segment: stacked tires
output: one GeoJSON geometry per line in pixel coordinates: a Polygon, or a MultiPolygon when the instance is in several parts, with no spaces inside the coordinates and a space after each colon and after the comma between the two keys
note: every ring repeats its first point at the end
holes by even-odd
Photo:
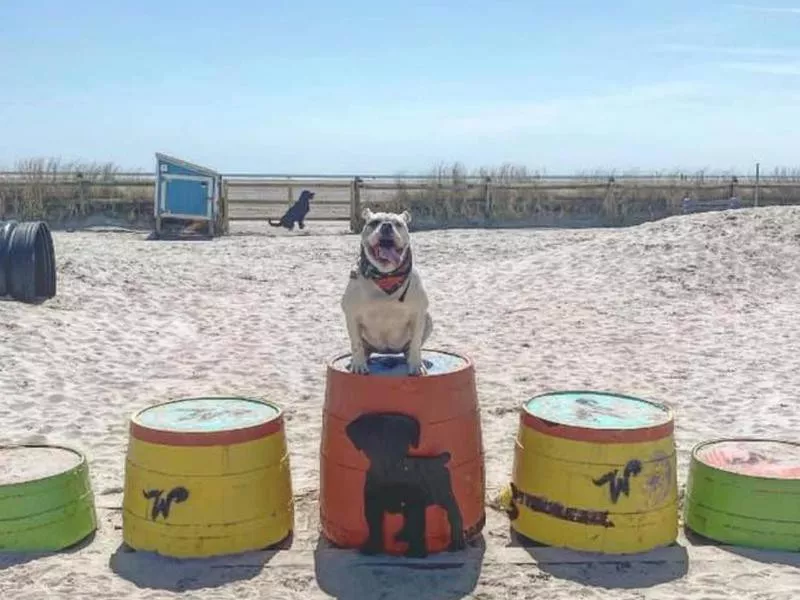
{"type": "Polygon", "coordinates": [[[0,297],[8,295],[17,300],[24,302],[33,302],[54,297],[56,293],[56,272],[54,248],[50,230],[46,223],[39,221],[30,222],[0,221],[0,297]]]}

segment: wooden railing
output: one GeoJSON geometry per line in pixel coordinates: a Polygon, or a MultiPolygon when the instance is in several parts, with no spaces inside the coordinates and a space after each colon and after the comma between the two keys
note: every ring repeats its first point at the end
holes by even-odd
{"type": "MultiPolygon", "coordinates": [[[[744,206],[758,205],[760,197],[784,188],[800,204],[800,181],[780,177],[760,178],[660,177],[532,178],[521,180],[493,180],[488,177],[466,177],[457,181],[419,177],[260,176],[244,174],[223,175],[227,215],[231,221],[278,219],[305,188],[315,193],[308,220],[348,220],[353,230],[358,229],[362,205],[376,206],[400,198],[425,198],[435,202],[445,198],[466,198],[470,203],[482,205],[481,210],[490,216],[497,198],[516,196],[558,196],[562,199],[573,192],[577,203],[589,198],[606,200],[633,191],[640,195],[649,192],[677,195],[677,210],[686,190],[697,196],[693,200],[726,200],[735,195],[744,206]]],[[[74,173],[57,174],[41,173],[0,173],[0,215],[6,214],[11,203],[29,202],[75,204],[116,204],[153,202],[154,175],[138,173],[118,173],[100,178],[86,178],[74,173]]]]}

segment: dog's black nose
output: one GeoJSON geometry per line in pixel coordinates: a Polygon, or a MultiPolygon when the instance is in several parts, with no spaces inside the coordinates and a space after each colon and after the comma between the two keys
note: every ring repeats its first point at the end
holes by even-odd
{"type": "Polygon", "coordinates": [[[383,235],[389,235],[393,233],[393,228],[391,224],[386,222],[384,222],[380,227],[380,233],[383,235]]]}

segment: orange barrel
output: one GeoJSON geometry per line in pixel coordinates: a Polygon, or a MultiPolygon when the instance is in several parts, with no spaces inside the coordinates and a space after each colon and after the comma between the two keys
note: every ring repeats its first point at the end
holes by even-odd
{"type": "Polygon", "coordinates": [[[678,534],[678,497],[673,413],[666,405],[624,395],[590,391],[560,391],[537,396],[523,403],[516,447],[511,488],[505,501],[510,502],[511,527],[518,533],[540,543],[577,550],[610,553],[631,553],[647,551],[674,543],[678,534]]]}
{"type": "Polygon", "coordinates": [[[348,370],[350,353],[329,361],[320,454],[320,514],[323,533],[335,545],[367,552],[424,556],[428,553],[459,549],[481,532],[485,521],[484,501],[485,477],[481,429],[473,363],[466,357],[441,351],[423,350],[423,362],[427,371],[423,376],[409,377],[403,356],[377,355],[369,360],[370,375],[351,374],[348,370]]]}
{"type": "Polygon", "coordinates": [[[130,424],[130,440],[126,462],[123,507],[123,539],[132,548],[175,557],[206,557],[266,548],[286,539],[293,527],[294,510],[286,440],[281,408],[272,403],[246,398],[182,398],[146,408],[133,415],[130,424]]]}

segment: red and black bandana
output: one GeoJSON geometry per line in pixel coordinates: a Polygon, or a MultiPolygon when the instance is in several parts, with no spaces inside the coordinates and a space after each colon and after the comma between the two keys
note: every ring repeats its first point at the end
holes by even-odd
{"type": "Polygon", "coordinates": [[[365,251],[362,246],[358,267],[358,272],[364,277],[371,280],[388,295],[390,295],[400,289],[407,280],[412,268],[412,255],[410,247],[407,251],[402,263],[393,271],[388,273],[384,273],[378,270],[367,258],[365,251]]]}

